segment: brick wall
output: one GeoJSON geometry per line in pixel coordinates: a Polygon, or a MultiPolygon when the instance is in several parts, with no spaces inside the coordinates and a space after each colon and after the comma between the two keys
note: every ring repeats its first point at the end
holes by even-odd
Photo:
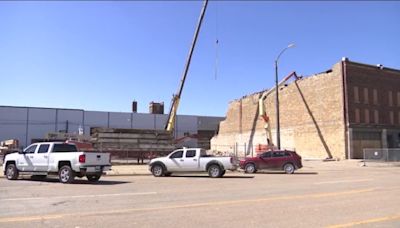
{"type": "Polygon", "coordinates": [[[347,86],[348,84],[349,122],[351,127],[361,127],[400,128],[400,71],[391,69],[381,68],[374,66],[351,62],[346,62],[347,86]],[[356,118],[356,112],[359,112],[359,118],[356,118]],[[358,100],[356,95],[358,90],[358,100]]]}
{"type": "MultiPolygon", "coordinates": [[[[285,87],[280,88],[280,113],[281,135],[281,148],[295,149],[299,154],[305,158],[324,158],[331,157],[345,159],[345,135],[343,105],[343,97],[341,63],[339,62],[333,66],[332,71],[304,78],[292,83],[285,87]]],[[[238,155],[242,157],[246,151],[249,154],[249,148],[245,149],[244,144],[248,145],[267,144],[266,139],[266,132],[264,128],[264,121],[258,115],[258,100],[262,93],[256,93],[230,102],[225,120],[220,123],[219,134],[211,139],[211,149],[225,152],[226,151],[233,150],[236,143],[240,145],[238,149],[238,155]]],[[[273,137],[273,142],[276,142],[275,93],[271,93],[264,102],[267,109],[267,113],[270,117],[273,137]]]]}
{"type": "Polygon", "coordinates": [[[363,158],[363,150],[366,148],[391,148],[400,146],[400,71],[383,67],[364,64],[346,61],[346,78],[347,86],[348,106],[349,126],[350,132],[349,150],[350,158],[363,158]]]}

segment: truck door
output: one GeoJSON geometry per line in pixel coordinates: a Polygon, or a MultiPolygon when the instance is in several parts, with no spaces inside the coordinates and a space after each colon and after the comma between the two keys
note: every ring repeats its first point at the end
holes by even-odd
{"type": "Polygon", "coordinates": [[[165,164],[168,170],[169,171],[173,172],[174,171],[181,171],[182,169],[182,164],[184,160],[183,159],[183,150],[176,150],[175,152],[170,155],[168,160],[166,162],[166,164],[165,164]]]}
{"type": "Polygon", "coordinates": [[[199,166],[199,155],[196,156],[196,150],[194,149],[187,149],[183,158],[182,169],[182,170],[190,172],[193,171],[199,171],[200,167],[199,166]]]}
{"type": "Polygon", "coordinates": [[[40,144],[40,145],[37,151],[33,155],[33,157],[32,162],[34,167],[34,171],[38,171],[43,172],[48,171],[48,163],[49,153],[48,155],[50,144],[40,144]]]}
{"type": "Polygon", "coordinates": [[[22,154],[18,157],[17,168],[23,171],[33,171],[34,169],[33,163],[32,161],[34,157],[34,154],[37,148],[37,144],[35,144],[28,147],[24,150],[24,154],[22,154]]]}

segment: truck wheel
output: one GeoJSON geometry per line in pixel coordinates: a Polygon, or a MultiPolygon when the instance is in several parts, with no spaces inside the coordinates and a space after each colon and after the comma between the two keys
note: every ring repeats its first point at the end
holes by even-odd
{"type": "Polygon", "coordinates": [[[6,176],[8,180],[16,180],[18,178],[19,174],[19,172],[14,164],[9,164],[8,166],[7,164],[6,172],[6,176]]]}
{"type": "Polygon", "coordinates": [[[74,181],[75,175],[73,171],[70,166],[65,165],[64,167],[63,165],[59,171],[59,178],[60,182],[65,184],[68,183],[72,183],[74,181]]]}
{"type": "Polygon", "coordinates": [[[289,163],[288,163],[286,164],[285,164],[283,168],[286,174],[293,174],[295,170],[295,168],[293,164],[289,163]]]}
{"type": "Polygon", "coordinates": [[[92,175],[86,175],[87,178],[89,182],[96,182],[101,178],[101,174],[94,174],[92,175]]]}
{"type": "Polygon", "coordinates": [[[222,172],[222,170],[219,165],[214,164],[212,165],[208,168],[208,173],[210,177],[215,178],[220,177],[222,172]]]}
{"type": "Polygon", "coordinates": [[[246,165],[245,168],[245,173],[254,173],[256,172],[256,168],[254,164],[252,163],[250,163],[246,165]]]}
{"type": "Polygon", "coordinates": [[[159,177],[164,176],[164,169],[162,165],[156,164],[157,165],[153,165],[151,169],[152,174],[156,177],[159,177]]]}

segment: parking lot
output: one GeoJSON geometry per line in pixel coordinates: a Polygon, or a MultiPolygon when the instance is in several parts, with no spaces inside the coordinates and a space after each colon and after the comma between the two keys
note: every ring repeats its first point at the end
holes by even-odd
{"type": "Polygon", "coordinates": [[[224,178],[211,179],[205,175],[185,175],[157,178],[150,175],[123,175],[105,176],[98,184],[92,184],[83,179],[69,185],[59,183],[56,178],[49,178],[45,181],[32,181],[27,177],[17,181],[10,181],[0,177],[0,227],[212,227],[358,227],[400,227],[400,167],[378,166],[360,167],[358,163],[349,161],[337,162],[304,162],[305,167],[292,175],[275,172],[266,172],[249,175],[238,172],[228,172],[224,178]]]}

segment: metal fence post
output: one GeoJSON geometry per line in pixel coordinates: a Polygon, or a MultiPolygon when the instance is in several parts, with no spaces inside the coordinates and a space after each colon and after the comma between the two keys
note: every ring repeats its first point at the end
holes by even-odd
{"type": "Polygon", "coordinates": [[[238,156],[238,144],[236,141],[235,146],[235,152],[237,158],[238,156]]]}
{"type": "Polygon", "coordinates": [[[366,155],[365,157],[366,153],[366,149],[364,147],[363,152],[363,160],[364,162],[363,166],[366,166],[366,155]]]}

